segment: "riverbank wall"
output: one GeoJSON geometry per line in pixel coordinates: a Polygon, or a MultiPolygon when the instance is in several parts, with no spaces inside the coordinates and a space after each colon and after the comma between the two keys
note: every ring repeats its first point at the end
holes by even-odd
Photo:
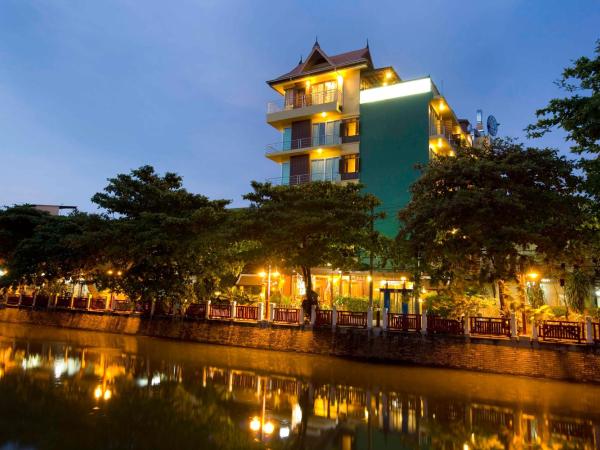
{"type": "Polygon", "coordinates": [[[11,308],[0,309],[0,321],[4,322],[146,336],[211,344],[290,352],[308,353],[394,364],[406,364],[469,370],[511,375],[516,375],[581,382],[600,383],[600,347],[536,342],[528,338],[514,339],[497,339],[473,338],[466,336],[421,335],[416,333],[383,332],[378,329],[370,330],[337,328],[313,329],[308,327],[222,321],[188,321],[168,319],[144,319],[137,316],[110,315],[64,311],[40,311],[11,308]]]}

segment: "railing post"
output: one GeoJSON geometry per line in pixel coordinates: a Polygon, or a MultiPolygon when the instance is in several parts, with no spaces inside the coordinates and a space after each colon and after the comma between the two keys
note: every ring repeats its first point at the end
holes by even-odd
{"type": "Polygon", "coordinates": [[[466,336],[470,336],[471,329],[470,322],[470,318],[468,314],[464,316],[463,317],[465,322],[464,323],[464,335],[466,336]]]}
{"type": "Polygon", "coordinates": [[[594,343],[594,335],[593,328],[592,319],[590,316],[586,316],[585,319],[585,335],[586,341],[589,345],[594,343]]]}
{"type": "Polygon", "coordinates": [[[304,312],[302,308],[299,308],[298,311],[298,323],[299,325],[303,325],[304,323],[304,312]]]}
{"type": "Polygon", "coordinates": [[[310,323],[311,327],[314,327],[316,323],[316,305],[312,305],[311,308],[310,323]]]}
{"type": "Polygon", "coordinates": [[[382,324],[383,330],[387,330],[388,328],[388,308],[383,308],[383,317],[382,324]]]}
{"type": "Polygon", "coordinates": [[[264,302],[259,302],[258,305],[258,321],[262,321],[265,320],[264,311],[264,302]]]}
{"type": "Polygon", "coordinates": [[[427,329],[428,325],[427,320],[427,310],[426,310],[422,312],[421,317],[421,334],[423,335],[427,334],[427,329]]]}
{"type": "Polygon", "coordinates": [[[231,304],[231,310],[230,315],[232,320],[236,318],[236,307],[237,303],[234,299],[231,304]]]}
{"type": "Polygon", "coordinates": [[[335,329],[337,324],[337,310],[336,306],[333,306],[332,311],[332,322],[331,320],[332,329],[335,329]]]}
{"type": "Polygon", "coordinates": [[[371,329],[373,325],[373,309],[372,307],[368,307],[367,314],[367,329],[371,329]]]}
{"type": "Polygon", "coordinates": [[[210,314],[211,302],[209,299],[207,302],[205,314],[206,315],[206,319],[208,319],[210,318],[210,314]]]}
{"type": "Polygon", "coordinates": [[[511,337],[512,338],[516,338],[518,337],[517,328],[516,316],[514,312],[512,312],[511,311],[510,316],[511,337]]]}
{"type": "Polygon", "coordinates": [[[532,318],[531,327],[531,341],[538,341],[538,327],[535,318],[532,318]]]}
{"type": "Polygon", "coordinates": [[[270,308],[269,321],[273,322],[275,319],[275,313],[276,303],[270,303],[270,308]]]}

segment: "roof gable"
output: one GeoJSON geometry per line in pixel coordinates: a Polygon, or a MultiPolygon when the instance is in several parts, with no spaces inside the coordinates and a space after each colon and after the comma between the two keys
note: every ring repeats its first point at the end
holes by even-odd
{"type": "Polygon", "coordinates": [[[304,63],[302,67],[301,71],[304,72],[314,69],[321,68],[334,65],[324,51],[322,51],[318,45],[315,45],[312,50],[310,54],[304,63]]]}

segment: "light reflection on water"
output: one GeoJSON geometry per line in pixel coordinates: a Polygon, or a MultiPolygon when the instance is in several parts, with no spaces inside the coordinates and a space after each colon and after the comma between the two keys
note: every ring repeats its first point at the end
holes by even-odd
{"type": "Polygon", "coordinates": [[[356,363],[338,359],[286,353],[268,352],[111,335],[0,324],[0,448],[74,449],[93,448],[169,448],[369,449],[416,448],[446,449],[599,448],[600,416],[600,387],[432,369],[394,367],[356,363]]]}

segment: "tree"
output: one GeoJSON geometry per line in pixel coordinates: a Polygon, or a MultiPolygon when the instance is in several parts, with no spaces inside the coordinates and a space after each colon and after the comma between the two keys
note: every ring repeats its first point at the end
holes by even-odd
{"type": "Polygon", "coordinates": [[[505,309],[504,281],[521,273],[534,253],[549,258],[557,257],[568,249],[572,241],[578,238],[582,221],[581,206],[582,200],[577,194],[579,179],[573,172],[573,163],[557,155],[556,150],[528,148],[511,140],[496,139],[483,148],[463,148],[458,150],[455,157],[437,157],[421,168],[423,172],[419,180],[411,186],[412,200],[398,215],[404,226],[398,238],[407,241],[416,255],[417,250],[433,279],[454,282],[471,278],[498,284],[501,309],[505,309]]]}
{"type": "Polygon", "coordinates": [[[565,296],[567,304],[578,313],[583,313],[587,303],[591,298],[591,296],[593,285],[590,275],[580,268],[576,266],[573,271],[568,274],[565,280],[565,296]]]}
{"type": "Polygon", "coordinates": [[[247,194],[243,197],[251,202],[246,214],[244,229],[248,237],[258,242],[261,254],[290,268],[299,268],[306,284],[306,306],[316,304],[317,300],[312,287],[311,268],[329,265],[334,268],[349,269],[360,265],[360,260],[375,242],[371,225],[374,219],[373,208],[379,203],[374,196],[362,193],[360,184],[341,185],[328,182],[316,182],[291,186],[274,186],[269,183],[252,182],[253,192],[247,194]]]}
{"type": "Polygon", "coordinates": [[[581,57],[574,61],[572,66],[565,68],[560,79],[555,83],[562,89],[567,92],[569,96],[550,100],[547,106],[536,111],[537,123],[528,126],[526,130],[529,137],[534,138],[540,137],[557,127],[563,129],[567,134],[566,138],[573,143],[571,150],[574,154],[585,155],[580,161],[580,165],[586,172],[587,176],[585,185],[588,193],[594,197],[596,201],[600,200],[600,52],[600,39],[595,48],[595,58],[581,57]]]}
{"type": "Polygon", "coordinates": [[[144,166],[125,174],[120,174],[110,180],[104,192],[95,194],[91,200],[104,209],[106,218],[110,215],[116,216],[111,222],[104,237],[106,244],[104,251],[105,264],[103,270],[98,270],[95,275],[100,284],[124,291],[132,298],[139,298],[146,304],[163,304],[167,301],[173,302],[192,294],[195,284],[208,282],[218,273],[221,262],[220,257],[225,247],[225,227],[229,212],[224,208],[229,202],[225,200],[210,200],[204,196],[188,192],[183,186],[181,176],[168,172],[163,176],[158,175],[152,166],[144,166]],[[106,276],[106,268],[112,270],[113,276],[106,276]],[[118,278],[113,275],[117,270],[122,273],[118,278]]]}

